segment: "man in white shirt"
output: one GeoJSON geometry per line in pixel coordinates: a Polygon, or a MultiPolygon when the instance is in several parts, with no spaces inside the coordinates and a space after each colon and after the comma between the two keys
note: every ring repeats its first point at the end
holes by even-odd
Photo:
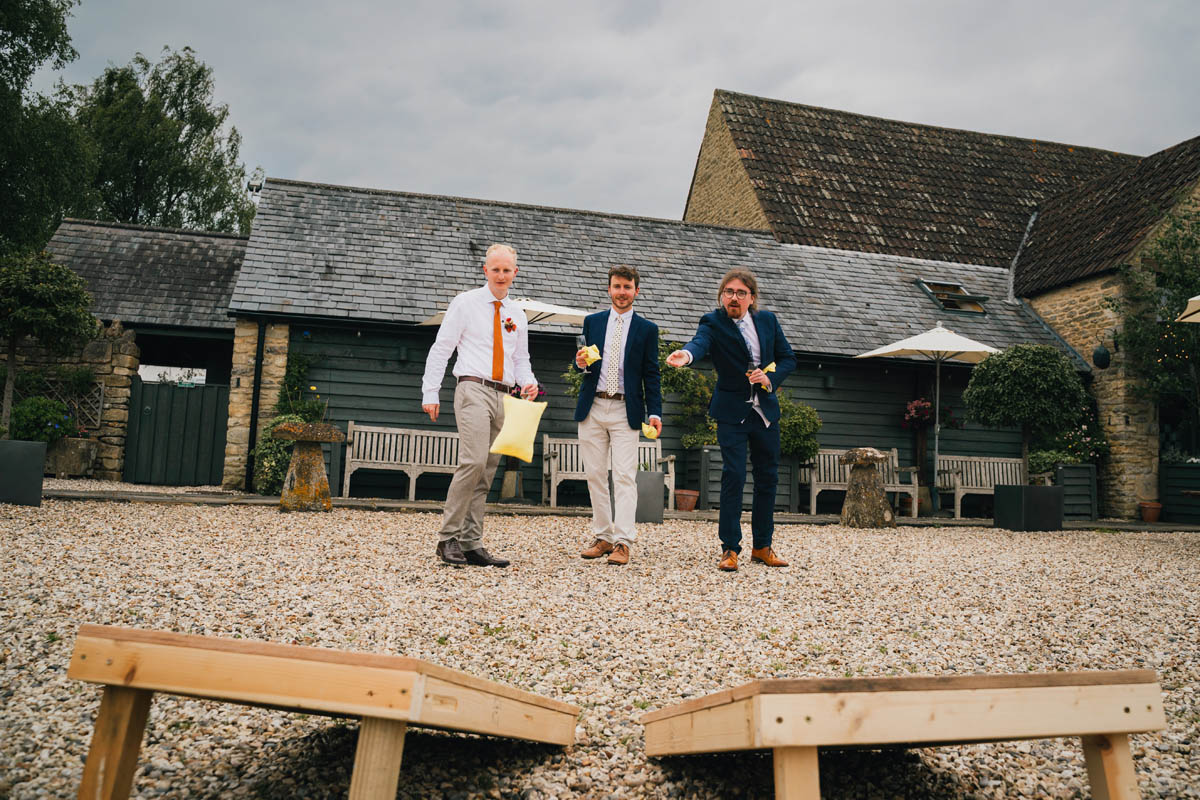
{"type": "Polygon", "coordinates": [[[488,451],[504,420],[503,398],[515,384],[522,386],[521,396],[531,400],[538,394],[538,384],[531,369],[528,342],[527,321],[523,310],[507,295],[517,272],[517,252],[509,245],[493,244],[487,251],[483,268],[488,285],[459,294],[451,301],[427,358],[422,384],[422,409],[435,422],[440,410],[439,390],[449,358],[456,349],[458,354],[453,373],[458,380],[454,396],[454,412],[459,435],[459,463],[449,487],[436,553],[446,564],[505,567],[511,562],[491,555],[481,544],[485,501],[501,457],[488,451]]]}
{"type": "Polygon", "coordinates": [[[658,357],[658,327],[631,310],[641,287],[637,270],[624,264],[612,267],[608,274],[611,309],[586,316],[583,327],[585,346],[576,353],[576,367],[587,370],[586,347],[595,344],[602,357],[592,364],[581,385],[574,419],[579,423],[580,450],[587,471],[589,492],[593,509],[593,544],[581,554],[586,560],[608,555],[608,564],[623,565],[629,562],[630,548],[635,541],[637,447],[643,419],[648,412],[650,425],[661,434],[662,403],[658,357]],[[611,459],[615,514],[607,485],[611,459]]]}

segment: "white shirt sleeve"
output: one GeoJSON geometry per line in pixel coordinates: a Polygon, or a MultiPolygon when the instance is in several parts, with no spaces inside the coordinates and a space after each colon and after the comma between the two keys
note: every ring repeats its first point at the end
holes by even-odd
{"type": "Polygon", "coordinates": [[[526,320],[518,329],[517,340],[513,355],[514,376],[516,381],[516,385],[522,387],[529,384],[538,382],[531,368],[531,361],[528,344],[528,324],[526,320]]]}
{"type": "Polygon", "coordinates": [[[461,299],[464,295],[459,295],[450,303],[439,329],[434,343],[429,350],[422,382],[422,405],[440,404],[439,396],[441,385],[450,356],[458,345],[465,321],[465,315],[461,299]]]}

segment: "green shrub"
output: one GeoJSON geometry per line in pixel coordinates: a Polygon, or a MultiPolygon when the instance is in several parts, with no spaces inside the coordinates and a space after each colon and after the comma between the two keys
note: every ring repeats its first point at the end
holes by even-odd
{"type": "Polygon", "coordinates": [[[29,441],[40,441],[51,444],[76,432],[78,427],[64,403],[44,397],[29,397],[13,405],[11,416],[10,432],[13,439],[29,441]]]}
{"type": "Polygon", "coordinates": [[[285,414],[273,418],[264,429],[253,451],[254,459],[254,490],[261,495],[276,495],[280,494],[289,465],[294,442],[274,439],[271,435],[277,426],[290,422],[303,423],[307,421],[301,415],[285,414]]]}
{"type": "Polygon", "coordinates": [[[799,457],[801,462],[812,461],[820,448],[816,436],[823,423],[815,410],[809,405],[791,399],[782,389],[778,394],[781,412],[780,427],[781,451],[783,455],[799,457]]]}
{"type": "Polygon", "coordinates": [[[1029,473],[1032,475],[1047,472],[1052,472],[1058,464],[1080,464],[1083,460],[1068,452],[1060,450],[1039,450],[1029,452],[1029,473]]]}
{"type": "Polygon", "coordinates": [[[327,412],[327,402],[322,400],[316,392],[316,387],[307,383],[307,374],[317,358],[297,353],[289,353],[285,374],[274,409],[275,415],[294,415],[299,417],[305,422],[322,422],[327,412]]]}

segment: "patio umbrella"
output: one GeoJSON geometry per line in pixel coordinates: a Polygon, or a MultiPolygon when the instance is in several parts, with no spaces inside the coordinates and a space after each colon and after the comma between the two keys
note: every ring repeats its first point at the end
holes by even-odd
{"type": "MultiPolygon", "coordinates": [[[[590,312],[583,310],[548,303],[527,298],[514,298],[516,303],[526,314],[529,323],[558,324],[571,326],[582,325],[584,319],[590,312]]],[[[445,309],[418,324],[422,326],[433,326],[440,325],[445,314],[445,309]]]]}
{"type": "MultiPolygon", "coordinates": [[[[977,364],[990,354],[1000,352],[995,348],[975,341],[946,329],[939,320],[933,329],[859,355],[855,358],[915,356],[932,360],[935,364],[935,428],[934,463],[936,472],[938,462],[940,429],[940,368],[943,361],[953,360],[977,364]]],[[[935,473],[933,488],[936,493],[937,477],[935,473]]]]}
{"type": "Polygon", "coordinates": [[[1200,295],[1189,299],[1186,308],[1176,320],[1178,322],[1200,323],[1200,295]]]}

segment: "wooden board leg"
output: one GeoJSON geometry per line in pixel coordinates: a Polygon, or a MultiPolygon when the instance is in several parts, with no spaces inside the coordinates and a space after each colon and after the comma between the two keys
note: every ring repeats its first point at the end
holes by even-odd
{"type": "Polygon", "coordinates": [[[816,747],[776,747],[773,753],[775,792],[776,800],[820,800],[818,759],[818,752],[816,747]]]}
{"type": "Polygon", "coordinates": [[[1140,797],[1135,770],[1126,733],[1083,736],[1082,741],[1088,775],[1094,800],[1135,800],[1140,797]]]}
{"type": "Polygon", "coordinates": [[[129,796],[152,697],[152,691],[105,685],[98,713],[78,795],[81,800],[116,800],[129,796]]]}
{"type": "Polygon", "coordinates": [[[397,792],[407,722],[364,717],[361,722],[349,795],[350,800],[394,800],[397,792]]]}

